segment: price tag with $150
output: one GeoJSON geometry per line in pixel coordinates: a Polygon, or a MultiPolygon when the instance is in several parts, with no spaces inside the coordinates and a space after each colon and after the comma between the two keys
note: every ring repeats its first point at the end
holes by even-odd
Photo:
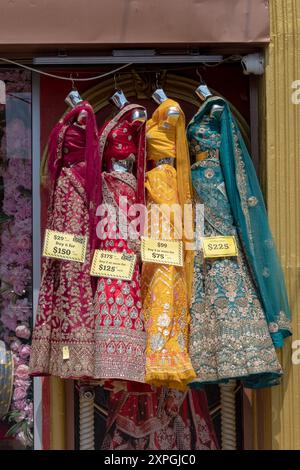
{"type": "Polygon", "coordinates": [[[45,233],[45,236],[43,252],[43,256],[47,257],[60,259],[69,261],[73,261],[82,263],[85,261],[87,242],[87,237],[85,236],[71,234],[47,229],[45,233]]]}

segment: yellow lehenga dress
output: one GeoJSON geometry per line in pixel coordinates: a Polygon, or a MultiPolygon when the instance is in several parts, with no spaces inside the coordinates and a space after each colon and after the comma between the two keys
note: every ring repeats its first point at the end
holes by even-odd
{"type": "MultiPolygon", "coordinates": [[[[146,323],[147,337],[145,382],[158,386],[164,386],[181,390],[186,389],[187,384],[196,377],[188,353],[188,342],[190,315],[189,308],[193,271],[193,252],[185,249],[185,259],[183,267],[150,263],[144,263],[142,273],[142,288],[143,310],[146,323]]],[[[182,225],[182,218],[177,216],[177,209],[183,210],[185,204],[191,204],[191,189],[189,157],[185,134],[185,120],[184,115],[178,103],[172,100],[168,99],[157,108],[152,117],[147,123],[147,159],[153,161],[155,167],[147,172],[146,178],[148,222],[145,229],[145,236],[158,239],[181,239],[186,242],[182,225]],[[174,114],[170,114],[170,109],[175,110],[174,114]]]]}

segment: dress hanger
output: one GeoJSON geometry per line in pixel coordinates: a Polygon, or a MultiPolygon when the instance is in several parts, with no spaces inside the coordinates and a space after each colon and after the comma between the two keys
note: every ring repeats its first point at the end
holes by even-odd
{"type": "MultiPolygon", "coordinates": [[[[75,81],[73,77],[71,72],[70,77],[72,84],[72,89],[65,99],[65,103],[69,106],[73,108],[74,108],[78,105],[84,101],[80,95],[80,94],[76,86],[75,81]]],[[[80,112],[75,123],[78,126],[85,128],[87,113],[84,109],[80,111],[80,112]]]]}
{"type": "MultiPolygon", "coordinates": [[[[197,67],[196,72],[196,73],[200,79],[200,84],[196,89],[195,91],[202,101],[206,101],[209,98],[213,96],[212,92],[210,90],[203,79],[201,74],[197,67]]],[[[210,117],[212,118],[219,119],[221,116],[224,109],[223,105],[213,104],[210,111],[210,117]]]]}
{"type": "Polygon", "coordinates": [[[65,103],[69,106],[73,108],[83,101],[76,86],[76,85],[71,72],[70,77],[72,84],[72,89],[69,93],[65,99],[65,103]]]}
{"type": "MultiPolygon", "coordinates": [[[[126,97],[124,93],[117,85],[117,81],[116,74],[114,76],[114,81],[115,93],[111,96],[110,101],[120,110],[130,103],[129,102],[126,97]]],[[[146,110],[137,108],[137,109],[133,110],[131,118],[132,118],[132,122],[135,121],[139,121],[141,125],[147,120],[147,115],[146,110]]]]}
{"type": "Polygon", "coordinates": [[[202,101],[207,101],[205,100],[212,96],[213,96],[202,77],[201,73],[199,71],[197,67],[196,71],[196,75],[197,74],[200,80],[200,85],[196,88],[195,93],[199,96],[202,101]]]}
{"type": "MultiPolygon", "coordinates": [[[[156,88],[153,94],[152,93],[152,97],[157,104],[159,105],[161,104],[168,99],[168,98],[165,92],[161,87],[159,84],[159,79],[160,75],[158,71],[156,74],[156,83],[155,81],[156,88]]],[[[174,106],[170,106],[167,111],[168,116],[178,117],[180,113],[178,107],[174,106]]],[[[166,121],[163,125],[163,127],[170,127],[170,125],[166,121]]]]}
{"type": "Polygon", "coordinates": [[[121,109],[126,105],[129,103],[123,91],[117,87],[116,73],[115,75],[114,73],[114,77],[115,93],[111,96],[110,100],[117,108],[121,109]]]}
{"type": "Polygon", "coordinates": [[[152,95],[152,97],[157,104],[159,105],[168,99],[167,95],[166,94],[163,89],[159,86],[159,77],[160,75],[158,71],[156,74],[156,80],[155,84],[156,88],[152,95]]]}

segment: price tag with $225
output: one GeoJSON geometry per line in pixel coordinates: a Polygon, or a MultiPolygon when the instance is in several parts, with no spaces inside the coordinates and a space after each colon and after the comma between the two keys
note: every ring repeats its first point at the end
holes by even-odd
{"type": "Polygon", "coordinates": [[[201,238],[204,258],[216,258],[231,257],[235,257],[238,255],[238,251],[235,236],[216,236],[214,237],[205,237],[201,238]]]}

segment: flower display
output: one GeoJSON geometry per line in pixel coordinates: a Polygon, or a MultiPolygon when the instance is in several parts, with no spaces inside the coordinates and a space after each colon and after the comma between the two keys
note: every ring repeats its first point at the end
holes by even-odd
{"type": "Polygon", "coordinates": [[[11,425],[8,434],[19,440],[27,447],[32,447],[33,412],[32,387],[28,365],[30,353],[30,342],[32,323],[32,253],[31,249],[32,229],[31,174],[31,76],[28,72],[20,70],[7,70],[0,73],[0,79],[6,83],[6,105],[0,105],[0,258],[0,286],[1,292],[0,315],[0,338],[6,343],[6,347],[12,351],[14,362],[14,385],[11,408],[6,418],[11,425]]]}
{"type": "Polygon", "coordinates": [[[23,324],[24,325],[19,325],[17,326],[15,331],[16,335],[18,338],[29,339],[31,335],[31,331],[30,330],[27,326],[23,324]]]}

